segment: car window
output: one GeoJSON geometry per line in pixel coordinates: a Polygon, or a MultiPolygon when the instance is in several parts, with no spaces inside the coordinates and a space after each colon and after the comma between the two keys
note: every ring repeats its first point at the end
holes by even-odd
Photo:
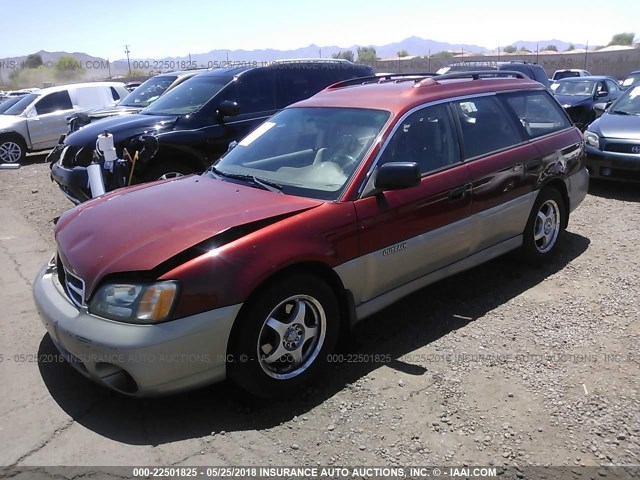
{"type": "Polygon", "coordinates": [[[111,95],[112,93],[113,100],[118,100],[120,99],[120,95],[119,94],[114,87],[110,87],[111,95]]]}
{"type": "MultiPolygon", "coordinates": [[[[233,79],[226,75],[197,75],[177,86],[171,89],[144,109],[141,113],[145,114],[162,115],[183,115],[192,113],[197,111],[208,102],[226,85],[233,79]]],[[[135,92],[143,86],[136,88],[135,92]]]]}
{"type": "Polygon", "coordinates": [[[162,76],[156,76],[149,79],[143,83],[124,98],[120,105],[124,106],[139,107],[145,107],[149,105],[167,90],[178,77],[170,75],[164,75],[162,76]]]}
{"type": "Polygon", "coordinates": [[[461,161],[455,130],[448,105],[442,104],[424,108],[411,114],[403,121],[399,125],[393,136],[387,145],[378,163],[381,164],[389,162],[414,162],[419,165],[421,173],[425,174],[448,166],[461,161]]]}
{"type": "Polygon", "coordinates": [[[583,96],[593,96],[596,82],[589,80],[570,80],[568,81],[561,81],[553,93],[556,95],[583,96]]]}
{"type": "Polygon", "coordinates": [[[5,115],[18,115],[22,114],[27,107],[40,96],[36,94],[28,94],[18,98],[20,100],[13,105],[4,112],[5,115]]]}
{"type": "Polygon", "coordinates": [[[41,115],[46,114],[61,110],[67,110],[73,108],[71,100],[68,91],[64,90],[65,91],[56,92],[46,95],[35,104],[36,114],[41,115]]]}
{"type": "Polygon", "coordinates": [[[618,87],[614,82],[610,80],[607,80],[605,81],[610,93],[613,93],[618,91],[618,87]]]}
{"type": "Polygon", "coordinates": [[[545,92],[521,92],[504,95],[507,105],[516,115],[525,129],[529,137],[534,138],[567,128],[571,126],[560,106],[545,92]]]}
{"type": "Polygon", "coordinates": [[[286,108],[269,119],[244,138],[214,166],[222,178],[231,181],[243,175],[250,184],[257,184],[261,181],[273,182],[281,186],[284,193],[314,198],[335,200],[366,156],[390,116],[388,111],[354,108],[286,108]],[[259,180],[252,180],[254,176],[259,180]]]}
{"type": "Polygon", "coordinates": [[[489,152],[502,149],[512,145],[520,143],[522,139],[514,124],[500,106],[498,99],[494,96],[486,96],[455,102],[452,105],[460,123],[464,145],[465,157],[470,158],[485,154],[489,152]]]}
{"type": "Polygon", "coordinates": [[[240,110],[240,114],[245,114],[270,111],[276,109],[275,84],[275,72],[259,69],[254,71],[250,71],[240,76],[236,88],[237,100],[240,110]]]}

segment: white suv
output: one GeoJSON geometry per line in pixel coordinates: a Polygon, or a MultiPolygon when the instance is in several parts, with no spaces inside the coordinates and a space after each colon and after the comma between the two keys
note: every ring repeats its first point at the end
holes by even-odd
{"type": "Polygon", "coordinates": [[[59,86],[42,89],[24,96],[0,116],[0,163],[11,163],[20,162],[28,152],[50,149],[58,143],[60,136],[67,131],[67,117],[71,114],[97,108],[103,108],[115,105],[118,101],[129,93],[122,82],[96,82],[94,83],[83,83],[59,86]]]}

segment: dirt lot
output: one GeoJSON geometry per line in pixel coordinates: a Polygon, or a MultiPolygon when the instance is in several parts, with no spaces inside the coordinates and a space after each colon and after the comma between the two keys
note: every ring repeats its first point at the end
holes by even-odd
{"type": "Polygon", "coordinates": [[[43,155],[30,157],[22,170],[0,172],[0,303],[2,310],[0,337],[2,400],[0,404],[0,465],[490,465],[599,465],[640,464],[640,188],[630,185],[594,184],[583,205],[575,212],[554,263],[532,269],[505,257],[422,290],[359,325],[342,354],[345,361],[335,364],[313,389],[284,402],[266,402],[248,399],[227,383],[173,397],[138,401],[106,390],[87,381],[66,364],[50,360],[56,351],[40,323],[31,298],[31,281],[54,247],[52,219],[71,206],[50,181],[43,155]],[[365,361],[370,353],[389,354],[391,360],[379,363],[365,361]]]}

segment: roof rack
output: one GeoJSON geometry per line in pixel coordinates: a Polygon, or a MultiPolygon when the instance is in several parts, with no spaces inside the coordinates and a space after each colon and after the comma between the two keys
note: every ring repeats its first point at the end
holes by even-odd
{"type": "Polygon", "coordinates": [[[513,77],[523,79],[529,78],[521,72],[505,70],[486,70],[484,71],[475,71],[457,72],[448,74],[438,75],[432,78],[435,81],[453,79],[461,79],[470,78],[474,80],[478,80],[485,77],[489,78],[504,77],[508,78],[513,77]]]}
{"type": "Polygon", "coordinates": [[[423,80],[427,78],[435,77],[436,73],[409,73],[405,74],[381,74],[363,77],[359,77],[338,82],[326,88],[331,90],[348,86],[380,83],[423,80]]]}

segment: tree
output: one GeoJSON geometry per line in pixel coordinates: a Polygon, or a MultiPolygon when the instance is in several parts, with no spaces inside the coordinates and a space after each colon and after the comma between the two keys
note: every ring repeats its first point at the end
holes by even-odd
{"type": "Polygon", "coordinates": [[[339,51],[339,52],[332,55],[332,58],[337,59],[343,59],[347,60],[351,62],[354,62],[355,56],[352,50],[347,50],[345,51],[339,51]]]}
{"type": "Polygon", "coordinates": [[[432,55],[431,58],[451,58],[454,56],[452,52],[446,51],[442,51],[432,55]]]}
{"type": "Polygon", "coordinates": [[[404,49],[401,50],[397,52],[397,56],[400,58],[409,56],[409,53],[404,49]]]}
{"type": "Polygon", "coordinates": [[[509,54],[514,53],[518,50],[517,49],[515,46],[505,46],[503,50],[504,52],[509,54]]]}
{"type": "Polygon", "coordinates": [[[556,51],[557,53],[558,49],[556,45],[550,44],[551,45],[547,45],[544,50],[549,51],[556,51]]]}
{"type": "Polygon", "coordinates": [[[84,73],[84,69],[82,66],[81,62],[72,56],[61,56],[55,64],[54,67],[57,77],[67,80],[75,77],[84,73]]]}
{"type": "Polygon", "coordinates": [[[31,54],[29,55],[28,55],[25,61],[25,67],[28,68],[37,68],[41,65],[43,65],[43,61],[41,55],[37,54],[31,54]]]}
{"type": "Polygon", "coordinates": [[[635,36],[635,33],[620,33],[613,35],[611,40],[608,44],[608,46],[617,45],[621,45],[630,46],[633,44],[633,40],[635,36]]]}
{"type": "Polygon", "coordinates": [[[572,51],[576,49],[575,45],[571,43],[566,49],[565,51],[572,51]]]}
{"type": "Polygon", "coordinates": [[[526,47],[522,46],[519,50],[520,52],[529,53],[530,53],[530,50],[526,47]]]}
{"type": "Polygon", "coordinates": [[[361,63],[377,61],[379,58],[374,47],[359,47],[357,52],[358,56],[357,58],[357,62],[361,63]]]}

